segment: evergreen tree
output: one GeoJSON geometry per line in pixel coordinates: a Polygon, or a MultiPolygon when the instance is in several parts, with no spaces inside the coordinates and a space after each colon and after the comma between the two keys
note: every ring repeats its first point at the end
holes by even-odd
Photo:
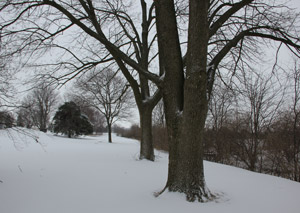
{"type": "Polygon", "coordinates": [[[0,127],[10,128],[13,127],[14,123],[15,120],[13,116],[10,112],[6,111],[0,111],[0,127]]]}
{"type": "Polygon", "coordinates": [[[70,138],[75,135],[75,136],[80,135],[84,135],[91,134],[93,131],[93,127],[86,116],[82,115],[79,106],[78,106],[73,102],[66,102],[66,103],[59,107],[59,109],[56,113],[53,120],[54,120],[54,132],[57,133],[62,133],[66,135],[70,138]]]}

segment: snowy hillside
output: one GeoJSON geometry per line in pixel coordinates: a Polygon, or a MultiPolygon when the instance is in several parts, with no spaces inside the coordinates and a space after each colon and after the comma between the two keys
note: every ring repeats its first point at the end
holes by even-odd
{"type": "Polygon", "coordinates": [[[156,162],[138,161],[139,144],[137,141],[113,136],[114,144],[108,144],[106,135],[95,137],[86,137],[78,139],[71,139],[38,132],[32,132],[38,139],[39,143],[30,137],[11,131],[0,130],[0,181],[0,213],[91,213],[100,212],[111,213],[160,212],[219,213],[280,213],[284,212],[293,213],[300,213],[300,184],[289,180],[251,172],[237,168],[213,163],[205,162],[205,172],[207,184],[211,191],[221,196],[216,202],[202,203],[188,203],[183,196],[177,193],[170,193],[166,192],[156,199],[152,193],[163,189],[167,176],[167,154],[156,152],[156,162]]]}

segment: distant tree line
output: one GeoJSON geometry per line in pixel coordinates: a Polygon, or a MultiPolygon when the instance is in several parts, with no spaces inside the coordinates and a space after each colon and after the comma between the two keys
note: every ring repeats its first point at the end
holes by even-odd
{"type": "Polygon", "coordinates": [[[15,113],[7,111],[0,111],[0,128],[7,128],[15,126],[29,128],[35,128],[41,131],[46,132],[50,130],[57,133],[62,133],[70,137],[85,134],[108,132],[108,141],[112,143],[112,127],[115,122],[119,120],[125,119],[131,114],[132,102],[132,94],[125,80],[118,75],[118,71],[114,71],[110,68],[106,68],[92,72],[83,76],[76,81],[71,89],[72,92],[67,93],[65,103],[59,104],[61,101],[56,87],[46,78],[42,78],[33,84],[32,88],[16,108],[15,113]]]}

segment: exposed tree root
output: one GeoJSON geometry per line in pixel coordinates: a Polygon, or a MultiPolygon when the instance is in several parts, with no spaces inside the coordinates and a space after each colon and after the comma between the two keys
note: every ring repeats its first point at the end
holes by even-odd
{"type": "Polygon", "coordinates": [[[207,202],[213,201],[213,200],[217,199],[217,196],[216,196],[210,192],[210,190],[206,187],[197,187],[197,189],[189,189],[183,190],[178,188],[180,187],[171,186],[173,187],[167,186],[165,186],[162,190],[154,193],[155,198],[156,197],[158,197],[162,194],[168,189],[168,191],[172,192],[176,192],[183,193],[186,195],[186,200],[189,202],[193,202],[197,201],[202,203],[207,202]]]}
{"type": "Polygon", "coordinates": [[[167,186],[165,186],[161,191],[155,192],[154,191],[154,196],[157,197],[158,197],[162,194],[164,193],[167,188],[167,186]]]}
{"type": "Polygon", "coordinates": [[[150,156],[140,155],[139,160],[145,160],[143,159],[148,160],[154,162],[155,160],[155,156],[153,155],[150,156]]]}

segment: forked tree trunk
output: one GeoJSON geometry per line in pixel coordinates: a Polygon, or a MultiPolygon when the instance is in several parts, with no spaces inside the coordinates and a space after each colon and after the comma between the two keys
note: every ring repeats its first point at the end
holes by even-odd
{"type": "Polygon", "coordinates": [[[146,159],[152,161],[154,161],[155,158],[154,155],[153,140],[152,135],[152,109],[146,108],[142,109],[144,110],[140,110],[140,120],[141,134],[141,138],[140,157],[138,158],[142,159],[146,159]]]}
{"type": "Polygon", "coordinates": [[[203,162],[203,135],[208,106],[207,89],[207,76],[206,72],[208,31],[207,14],[209,1],[190,0],[190,7],[189,33],[188,44],[187,65],[185,81],[181,53],[179,41],[173,0],[164,0],[166,1],[155,0],[159,50],[159,54],[163,55],[165,74],[163,93],[163,98],[165,106],[166,120],[168,131],[169,149],[169,162],[168,179],[166,187],[169,191],[185,193],[188,201],[193,201],[197,200],[201,202],[211,199],[213,197],[205,185],[203,162]]]}

